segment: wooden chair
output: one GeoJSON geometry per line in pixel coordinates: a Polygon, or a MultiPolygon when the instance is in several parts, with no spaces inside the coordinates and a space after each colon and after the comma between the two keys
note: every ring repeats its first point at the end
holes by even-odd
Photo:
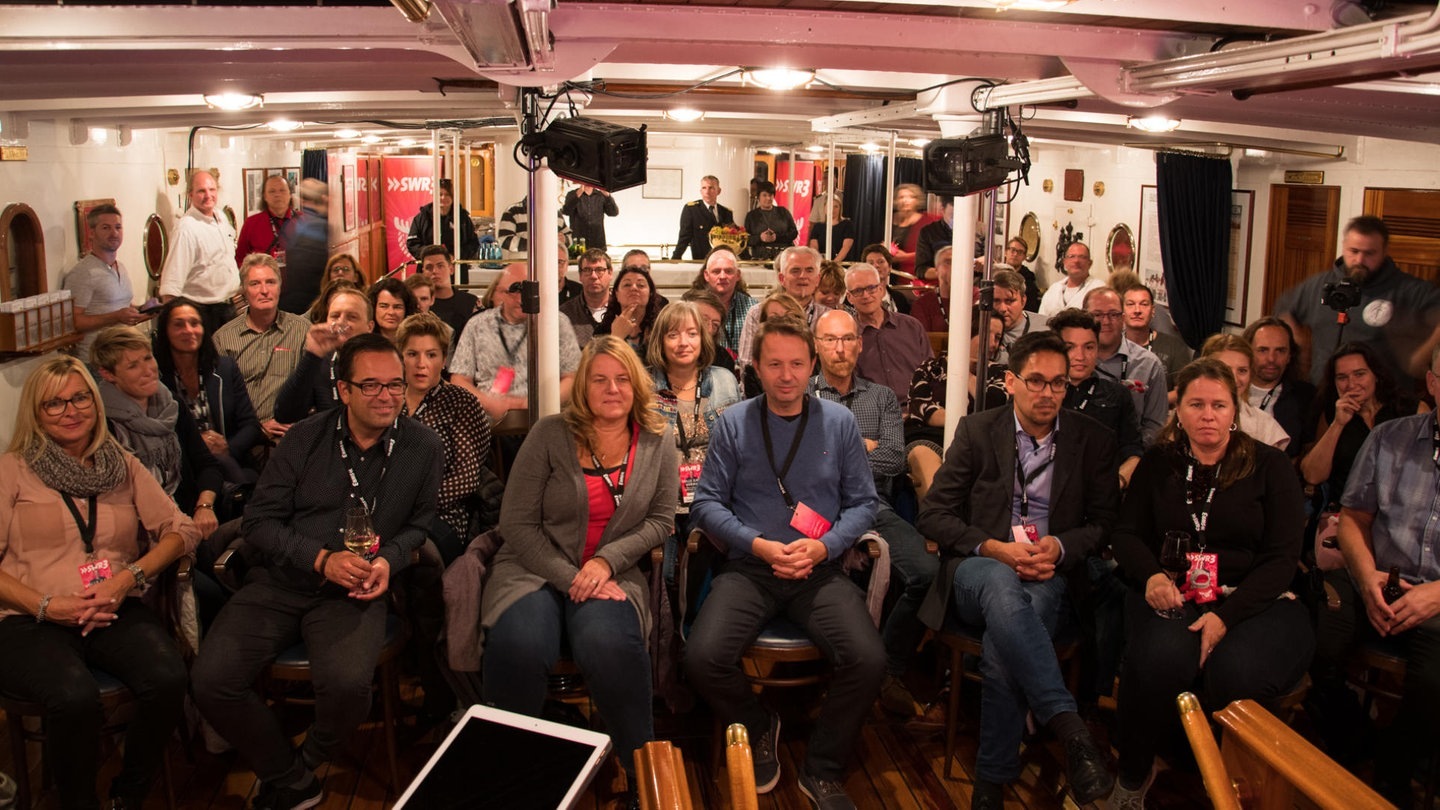
{"type": "Polygon", "coordinates": [[[1327,810],[1357,810],[1392,807],[1380,795],[1330,759],[1253,700],[1236,701],[1213,715],[1223,732],[1223,744],[1217,747],[1211,727],[1195,695],[1185,692],[1176,699],[1182,723],[1198,763],[1207,792],[1217,810],[1286,810],[1298,806],[1312,806],[1327,810]]]}
{"type": "Polygon", "coordinates": [[[638,796],[642,810],[692,810],[694,803],[690,793],[681,751],[668,741],[651,741],[634,752],[638,796]]]}
{"type": "Polygon", "coordinates": [[[754,780],[753,755],[749,744],[747,728],[742,724],[736,723],[727,727],[725,735],[726,745],[725,752],[732,810],[758,810],[758,797],[754,780]]]}

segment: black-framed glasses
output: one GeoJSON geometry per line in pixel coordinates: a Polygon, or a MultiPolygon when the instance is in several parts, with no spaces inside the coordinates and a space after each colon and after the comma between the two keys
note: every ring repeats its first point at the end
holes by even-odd
{"type": "Polygon", "coordinates": [[[40,404],[41,411],[49,416],[54,417],[62,415],[70,405],[78,411],[88,411],[94,406],[94,398],[92,393],[88,391],[81,391],[68,398],[55,398],[44,401],[40,404]]]}
{"type": "Polygon", "coordinates": [[[855,335],[845,335],[843,336],[824,336],[816,338],[816,342],[829,347],[836,345],[838,343],[848,346],[857,342],[861,339],[855,335]]]}
{"type": "Polygon", "coordinates": [[[518,294],[522,292],[524,281],[516,281],[500,291],[512,294],[518,294]]]}
{"type": "Polygon", "coordinates": [[[596,266],[581,267],[577,272],[578,275],[583,276],[590,275],[601,276],[611,272],[610,268],[603,265],[594,265],[596,266]]]}
{"type": "Polygon", "coordinates": [[[368,398],[376,397],[382,389],[394,396],[400,396],[404,394],[408,384],[402,380],[396,380],[386,383],[371,381],[342,380],[351,386],[358,389],[362,395],[368,398]]]}
{"type": "Polygon", "coordinates": [[[1048,380],[1038,377],[1026,377],[1021,379],[1027,390],[1033,393],[1040,393],[1048,386],[1051,392],[1057,394],[1062,394],[1066,392],[1068,383],[1068,379],[1064,377],[1048,380]]]}
{"type": "Polygon", "coordinates": [[[878,284],[869,285],[855,288],[848,290],[849,294],[856,297],[866,297],[877,293],[882,289],[882,285],[878,284]]]}

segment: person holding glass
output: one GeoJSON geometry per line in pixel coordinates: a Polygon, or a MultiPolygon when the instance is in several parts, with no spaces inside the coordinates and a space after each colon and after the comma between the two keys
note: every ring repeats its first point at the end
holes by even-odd
{"type": "Polygon", "coordinates": [[[637,355],[617,336],[596,335],[581,354],[571,398],[561,414],[542,418],[530,431],[511,470],[507,490],[527,496],[503,499],[500,527],[504,540],[484,581],[480,614],[486,637],[482,664],[485,701],[497,708],[539,717],[547,695],[547,676],[559,658],[564,637],[616,744],[616,752],[634,784],[633,751],[653,737],[651,663],[647,644],[652,620],[645,576],[638,564],[672,532],[679,487],[677,446],[663,417],[654,407],[651,379],[637,355]]]}
{"type": "Polygon", "coordinates": [[[65,810],[97,808],[98,740],[104,715],[92,666],[113,675],[132,692],[139,707],[127,729],[122,764],[109,789],[110,808],[140,808],[161,765],[165,746],[182,717],[187,675],[181,654],[158,615],[139,598],[147,584],[196,547],[201,535],[194,524],[175,504],[138,458],[124,450],[107,431],[105,407],[95,382],[78,358],[56,355],[39,364],[22,387],[12,442],[0,461],[0,645],[7,661],[0,669],[0,691],[44,706],[46,717],[45,759],[65,810]]]}
{"type": "Polygon", "coordinates": [[[637,265],[622,268],[615,276],[609,302],[604,315],[594,331],[595,335],[613,335],[627,342],[637,353],[644,351],[648,336],[660,311],[668,302],[666,298],[659,294],[649,270],[637,265]]]}
{"type": "Polygon", "coordinates": [[[1119,777],[1110,807],[1141,808],[1152,780],[1155,755],[1180,728],[1173,704],[1177,693],[1194,690],[1209,712],[1238,699],[1256,699],[1263,704],[1285,694],[1304,676],[1315,646],[1307,608],[1286,591],[1295,573],[1304,523],[1299,484],[1286,455],[1238,430],[1239,397],[1231,370],[1217,358],[1201,358],[1177,374],[1177,408],[1135,470],[1111,541],[1122,579],[1131,588],[1125,612],[1126,650],[1119,691],[1119,777]],[[1178,576],[1168,572],[1162,543],[1168,532],[1187,539],[1191,547],[1178,576]]]}

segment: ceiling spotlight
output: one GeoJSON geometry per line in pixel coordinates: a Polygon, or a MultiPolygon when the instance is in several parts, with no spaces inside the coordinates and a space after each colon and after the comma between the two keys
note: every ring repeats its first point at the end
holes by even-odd
{"type": "Polygon", "coordinates": [[[1143,117],[1128,117],[1127,126],[1149,133],[1165,133],[1175,131],[1180,125],[1182,120],[1161,115],[1152,115],[1143,117]]]}
{"type": "Polygon", "coordinates": [[[1019,10],[1027,10],[1050,11],[1058,10],[1074,2],[1074,0],[988,0],[1000,10],[1014,9],[1019,10]]]}
{"type": "Polygon", "coordinates": [[[354,139],[359,137],[361,133],[358,130],[346,128],[337,130],[333,133],[335,137],[341,139],[354,139]]]}
{"type": "Polygon", "coordinates": [[[872,142],[865,142],[860,145],[860,149],[868,153],[872,153],[878,151],[880,148],[879,144],[872,142]]]}
{"type": "Polygon", "coordinates": [[[777,156],[783,153],[784,151],[782,148],[773,146],[764,149],[763,151],[771,155],[777,156]]]}
{"type": "Polygon", "coordinates": [[[697,121],[704,118],[704,112],[698,109],[683,107],[679,107],[669,109],[664,111],[664,117],[674,121],[687,123],[697,121]]]}
{"type": "Polygon", "coordinates": [[[413,138],[401,138],[397,143],[399,147],[405,148],[409,148],[414,146],[416,142],[413,138]]]}
{"type": "Polygon", "coordinates": [[[817,144],[806,146],[806,151],[817,154],[825,151],[825,147],[817,144]]]}
{"type": "Polygon", "coordinates": [[[280,132],[291,132],[297,130],[304,125],[300,122],[293,121],[286,119],[277,119],[268,123],[268,128],[273,131],[280,132]]]}
{"type": "Polygon", "coordinates": [[[230,111],[237,111],[251,109],[263,104],[263,96],[256,94],[226,92],[217,94],[208,94],[203,96],[205,103],[212,108],[230,111]]]}
{"type": "Polygon", "coordinates": [[[915,139],[910,139],[909,143],[915,147],[923,147],[930,142],[931,139],[925,138],[913,138],[915,139]]]}
{"type": "Polygon", "coordinates": [[[769,68],[745,68],[745,74],[749,80],[763,88],[778,91],[784,91],[808,86],[815,78],[815,69],[769,68]]]}
{"type": "Polygon", "coordinates": [[[376,144],[382,141],[381,136],[370,134],[361,138],[362,143],[369,144],[376,144]]]}

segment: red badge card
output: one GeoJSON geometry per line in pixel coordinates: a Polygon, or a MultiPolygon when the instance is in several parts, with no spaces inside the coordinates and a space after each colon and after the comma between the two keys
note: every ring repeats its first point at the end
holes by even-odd
{"type": "Polygon", "coordinates": [[[790,525],[807,537],[813,539],[818,539],[830,530],[832,523],[802,502],[795,507],[790,525]]]}

